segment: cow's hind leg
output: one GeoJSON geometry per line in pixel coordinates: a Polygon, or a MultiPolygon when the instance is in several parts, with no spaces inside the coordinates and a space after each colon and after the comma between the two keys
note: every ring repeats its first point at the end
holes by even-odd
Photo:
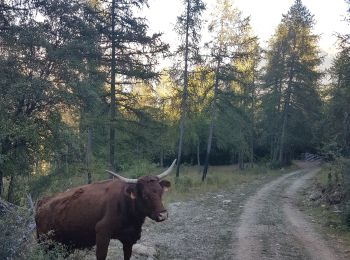
{"type": "Polygon", "coordinates": [[[123,244],[124,260],[130,260],[132,253],[132,248],[133,244],[129,243],[123,243],[123,244]]]}

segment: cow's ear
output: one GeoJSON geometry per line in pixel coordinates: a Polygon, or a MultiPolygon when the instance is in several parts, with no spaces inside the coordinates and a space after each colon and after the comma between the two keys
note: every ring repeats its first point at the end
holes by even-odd
{"type": "Polygon", "coordinates": [[[137,199],[136,198],[136,185],[130,185],[126,187],[125,190],[125,194],[133,200],[137,199]]]}
{"type": "Polygon", "coordinates": [[[171,184],[169,181],[165,180],[162,180],[159,182],[162,187],[163,187],[164,191],[166,191],[170,188],[171,184]]]}

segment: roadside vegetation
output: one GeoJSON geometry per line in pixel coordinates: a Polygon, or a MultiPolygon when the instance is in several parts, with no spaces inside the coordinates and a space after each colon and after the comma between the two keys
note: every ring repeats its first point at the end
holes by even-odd
{"type": "Polygon", "coordinates": [[[304,191],[303,205],[304,209],[308,212],[315,221],[319,223],[326,233],[331,234],[334,238],[342,240],[347,246],[350,246],[350,159],[339,158],[331,162],[324,163],[320,173],[315,176],[313,186],[309,189],[304,191]]]}

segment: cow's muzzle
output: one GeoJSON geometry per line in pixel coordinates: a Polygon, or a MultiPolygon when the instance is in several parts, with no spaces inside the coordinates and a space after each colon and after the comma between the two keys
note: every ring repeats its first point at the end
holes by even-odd
{"type": "Polygon", "coordinates": [[[167,211],[163,211],[159,213],[158,214],[155,219],[155,221],[160,222],[161,222],[167,219],[168,217],[168,213],[167,211]]]}

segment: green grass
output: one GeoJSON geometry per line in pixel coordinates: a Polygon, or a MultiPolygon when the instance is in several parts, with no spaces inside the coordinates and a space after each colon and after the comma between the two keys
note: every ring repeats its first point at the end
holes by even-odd
{"type": "Polygon", "coordinates": [[[238,170],[236,166],[230,165],[232,166],[211,166],[208,171],[207,178],[203,183],[201,179],[202,176],[197,167],[189,166],[182,166],[179,178],[176,178],[174,173],[168,178],[171,182],[172,186],[169,191],[164,197],[166,203],[178,201],[185,201],[199,196],[202,194],[209,192],[215,192],[220,190],[229,188],[234,189],[235,187],[245,183],[249,183],[255,180],[266,178],[270,176],[277,176],[292,170],[296,167],[294,166],[281,170],[273,170],[260,166],[256,166],[252,168],[245,169],[244,171],[238,170]]]}
{"type": "MultiPolygon", "coordinates": [[[[196,197],[207,192],[214,192],[225,188],[250,182],[259,178],[265,178],[271,175],[278,175],[289,171],[297,167],[293,166],[280,170],[271,170],[264,166],[257,165],[253,168],[249,168],[243,171],[238,170],[234,164],[229,166],[210,166],[208,171],[207,178],[203,183],[201,180],[201,174],[197,166],[182,166],[179,178],[175,178],[175,169],[167,179],[171,182],[172,186],[164,197],[166,202],[183,201],[196,197]]],[[[58,192],[64,191],[70,188],[85,184],[87,180],[85,169],[79,165],[71,165],[68,172],[63,171],[57,171],[45,176],[32,176],[30,179],[30,188],[27,188],[35,200],[43,196],[49,195],[58,192]]],[[[142,175],[154,175],[158,174],[163,170],[158,168],[153,164],[142,163],[138,164],[120,173],[122,175],[128,177],[135,178],[142,175]]],[[[93,182],[107,179],[107,175],[102,165],[96,165],[92,171],[92,176],[93,182]]]]}

